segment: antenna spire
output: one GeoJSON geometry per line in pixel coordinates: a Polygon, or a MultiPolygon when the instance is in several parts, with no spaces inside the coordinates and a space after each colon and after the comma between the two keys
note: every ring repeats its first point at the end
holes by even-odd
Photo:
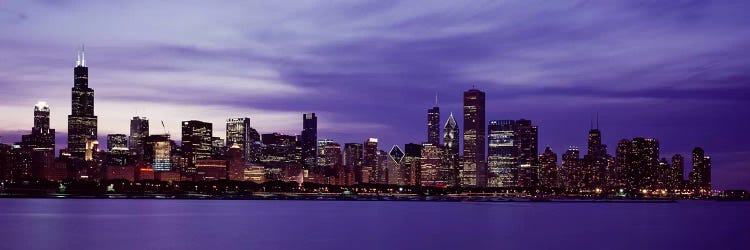
{"type": "Polygon", "coordinates": [[[599,127],[599,114],[597,110],[596,115],[596,128],[598,131],[599,127]]]}
{"type": "Polygon", "coordinates": [[[85,57],[85,47],[82,43],[81,46],[79,50],[78,49],[77,57],[76,66],[80,66],[84,67],[86,66],[85,57]]]}
{"type": "Polygon", "coordinates": [[[437,108],[438,104],[438,94],[436,90],[435,95],[435,105],[437,108]]]}

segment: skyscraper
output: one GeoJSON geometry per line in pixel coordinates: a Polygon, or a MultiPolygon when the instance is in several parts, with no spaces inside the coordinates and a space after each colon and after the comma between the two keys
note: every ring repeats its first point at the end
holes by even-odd
{"type": "Polygon", "coordinates": [[[451,113],[445,124],[443,132],[443,144],[444,158],[443,163],[438,170],[438,179],[444,182],[449,186],[458,186],[460,181],[459,176],[460,165],[459,150],[459,129],[452,113],[451,113]]]}
{"type": "Polygon", "coordinates": [[[659,165],[659,144],[658,140],[651,138],[634,138],[632,141],[632,151],[633,155],[631,165],[631,169],[630,173],[636,181],[638,190],[647,189],[652,189],[656,187],[657,179],[657,172],[659,165]]]}
{"type": "Polygon", "coordinates": [[[354,183],[362,183],[362,177],[363,155],[363,144],[359,143],[346,143],[344,146],[344,164],[350,172],[351,171],[354,175],[354,183]]]}
{"type": "Polygon", "coordinates": [[[427,122],[428,138],[427,142],[434,145],[440,145],[440,110],[436,103],[436,106],[430,109],[428,109],[427,122]]]}
{"type": "Polygon", "coordinates": [[[447,186],[448,184],[447,180],[440,178],[440,171],[443,171],[443,163],[444,159],[443,152],[443,147],[429,143],[422,144],[420,163],[420,176],[418,185],[427,186],[447,186]]]}
{"type": "Polygon", "coordinates": [[[539,177],[538,126],[532,124],[530,120],[523,119],[515,121],[514,129],[515,145],[518,149],[518,176],[517,174],[518,185],[522,187],[535,187],[538,183],[539,177]]]}
{"type": "Polygon", "coordinates": [[[30,158],[29,170],[20,171],[36,178],[45,178],[45,174],[47,170],[51,169],[54,163],[55,153],[55,130],[50,128],[50,110],[48,105],[44,102],[38,102],[34,108],[34,124],[30,134],[22,136],[21,146],[30,158]]]}
{"type": "Polygon", "coordinates": [[[142,160],[144,153],[144,144],[145,138],[149,137],[149,120],[145,117],[132,117],[130,124],[130,128],[129,149],[132,154],[136,155],[138,160],[142,160]]]}
{"type": "Polygon", "coordinates": [[[421,159],[423,147],[421,144],[409,143],[405,144],[404,153],[405,154],[402,163],[402,176],[404,180],[405,185],[415,186],[420,185],[421,181],[421,159]]]}
{"type": "Polygon", "coordinates": [[[591,190],[598,188],[617,185],[613,179],[613,175],[611,175],[611,167],[609,164],[611,156],[608,155],[606,146],[602,142],[602,136],[601,132],[598,128],[598,119],[597,117],[596,127],[592,126],[588,134],[587,153],[584,157],[583,162],[582,176],[583,186],[591,190]]]}
{"type": "Polygon", "coordinates": [[[370,183],[377,183],[380,178],[378,175],[378,138],[368,138],[364,143],[363,159],[364,163],[363,166],[363,180],[365,182],[364,175],[371,177],[367,181],[370,183]]]}
{"type": "Polygon", "coordinates": [[[307,113],[303,115],[303,129],[301,135],[301,144],[302,150],[301,154],[303,163],[306,168],[311,168],[315,166],[317,159],[316,155],[317,127],[317,118],[315,113],[307,113]]]}
{"type": "Polygon", "coordinates": [[[228,152],[228,156],[227,167],[228,171],[227,176],[229,180],[244,181],[244,170],[243,149],[236,143],[229,146],[228,152]]]}
{"type": "Polygon", "coordinates": [[[487,182],[486,176],[485,151],[485,93],[476,89],[470,89],[464,93],[464,124],[463,122],[464,130],[463,140],[464,142],[463,159],[462,185],[482,187],[486,186],[487,182]]]}
{"type": "Polygon", "coordinates": [[[97,118],[94,114],[94,90],[88,87],[88,68],[86,64],[83,46],[78,53],[78,58],[74,72],[74,86],[72,89],[72,114],[68,116],[68,151],[73,159],[85,159],[87,147],[87,144],[93,145],[92,141],[97,140],[97,118]]]}
{"type": "Polygon", "coordinates": [[[38,102],[34,108],[34,124],[29,135],[22,135],[22,145],[36,151],[45,150],[54,152],[55,146],[54,129],[50,129],[50,109],[46,102],[38,102]]]}
{"type": "Polygon", "coordinates": [[[231,148],[234,144],[238,146],[242,152],[242,156],[246,164],[253,162],[252,151],[253,153],[253,144],[260,138],[254,138],[251,130],[250,123],[250,118],[231,118],[226,120],[226,146],[231,148]]]}
{"type": "Polygon", "coordinates": [[[546,147],[544,153],[539,155],[540,167],[540,176],[539,187],[547,189],[552,188],[558,188],[558,177],[557,158],[557,154],[552,151],[550,147],[546,147]]]}
{"type": "Polygon", "coordinates": [[[670,186],[671,189],[680,189],[684,187],[683,183],[684,181],[684,157],[679,154],[675,154],[672,158],[672,166],[670,186]]]}
{"type": "Polygon", "coordinates": [[[195,166],[197,160],[209,159],[211,158],[213,146],[212,141],[212,125],[211,123],[194,120],[182,121],[182,141],[181,148],[183,155],[188,161],[188,168],[192,170],[195,166]]]}
{"type": "MultiPolygon", "coordinates": [[[[150,135],[144,139],[144,161],[151,164],[154,171],[173,171],[173,162],[171,161],[172,143],[168,134],[164,134],[162,135],[150,135]]],[[[194,164],[193,167],[188,166],[188,167],[182,171],[190,173],[195,173],[194,164]]]]}
{"type": "Polygon", "coordinates": [[[513,187],[518,185],[518,181],[519,163],[518,159],[520,148],[518,144],[514,120],[491,120],[488,127],[489,132],[488,139],[488,187],[513,187]]]}
{"type": "Polygon", "coordinates": [[[704,150],[699,147],[695,147],[692,153],[692,170],[690,174],[690,182],[692,187],[697,194],[706,195],[710,194],[711,188],[711,162],[710,157],[706,156],[704,150]]]}
{"type": "Polygon", "coordinates": [[[398,145],[394,145],[391,149],[388,154],[389,158],[388,157],[389,162],[387,163],[385,168],[387,177],[387,184],[398,185],[405,185],[405,179],[403,175],[403,161],[405,155],[398,145]]]}
{"type": "Polygon", "coordinates": [[[564,174],[564,185],[566,190],[576,192],[581,190],[581,175],[579,174],[581,170],[581,164],[580,153],[578,147],[570,146],[567,150],[562,157],[562,170],[564,174]]]}

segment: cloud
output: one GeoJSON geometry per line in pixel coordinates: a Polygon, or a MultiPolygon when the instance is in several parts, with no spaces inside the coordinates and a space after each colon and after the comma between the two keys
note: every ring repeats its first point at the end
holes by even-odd
{"type": "MultiPolygon", "coordinates": [[[[653,136],[663,141],[663,152],[685,152],[697,144],[718,153],[750,147],[743,124],[747,124],[750,88],[750,23],[745,10],[750,7],[748,2],[662,1],[471,1],[379,1],[227,2],[214,4],[198,1],[176,4],[158,1],[126,1],[117,3],[62,1],[6,2],[0,11],[0,53],[10,60],[0,60],[0,110],[7,118],[0,122],[0,130],[23,130],[31,127],[31,107],[37,100],[48,100],[53,110],[53,126],[62,132],[69,109],[74,53],[79,43],[87,44],[91,84],[96,91],[101,133],[126,132],[128,119],[138,113],[157,121],[164,120],[173,134],[181,120],[196,119],[213,122],[218,136],[225,118],[248,115],[262,132],[297,133],[301,127],[300,116],[303,112],[318,112],[321,123],[321,135],[344,143],[377,136],[384,145],[424,141],[425,110],[433,104],[437,93],[444,119],[450,111],[461,118],[461,92],[475,85],[488,93],[488,119],[530,118],[541,127],[541,142],[560,151],[570,145],[583,145],[590,118],[600,111],[609,145],[622,137],[653,136]]],[[[717,169],[726,162],[716,158],[717,169]]]]}

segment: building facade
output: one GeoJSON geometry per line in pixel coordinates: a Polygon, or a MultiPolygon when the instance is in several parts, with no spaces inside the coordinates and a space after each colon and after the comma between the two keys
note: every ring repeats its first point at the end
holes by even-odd
{"type": "Polygon", "coordinates": [[[485,151],[485,93],[476,89],[472,89],[465,92],[463,97],[464,107],[463,127],[464,125],[463,138],[464,143],[463,152],[462,185],[469,186],[484,187],[487,183],[487,178],[485,151]]]}

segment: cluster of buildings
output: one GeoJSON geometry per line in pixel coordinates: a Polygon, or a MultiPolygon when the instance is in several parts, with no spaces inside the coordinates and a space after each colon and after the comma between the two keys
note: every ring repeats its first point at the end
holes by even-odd
{"type": "Polygon", "coordinates": [[[74,86],[72,90],[72,111],[68,118],[68,147],[55,152],[55,130],[50,128],[50,109],[46,103],[40,102],[34,107],[34,127],[20,142],[10,145],[0,143],[0,179],[12,181],[33,178],[53,180],[74,179],[109,179],[179,181],[207,181],[224,179],[259,182],[277,180],[339,185],[380,184],[408,186],[461,187],[496,189],[531,189],[551,192],[590,193],[642,193],[672,195],[679,194],[696,195],[709,193],[711,189],[711,160],[701,148],[694,148],[691,158],[692,170],[687,178],[683,176],[686,158],[678,154],[671,157],[671,161],[660,157],[659,141],[653,138],[621,139],[612,156],[602,142],[602,131],[592,125],[585,154],[575,147],[568,148],[560,157],[549,147],[539,151],[538,126],[529,120],[486,120],[485,92],[473,88],[463,93],[463,126],[461,130],[452,112],[443,123],[438,105],[427,110],[427,138],[426,142],[382,147],[376,138],[368,138],[361,143],[339,143],[318,137],[316,113],[302,114],[303,126],[300,135],[273,133],[261,134],[251,126],[250,117],[227,118],[225,138],[213,137],[214,124],[198,120],[182,121],[179,143],[165,129],[163,134],[150,134],[149,118],[132,117],[129,134],[107,134],[106,151],[100,150],[97,132],[97,117],[94,113],[94,90],[88,86],[88,71],[84,53],[80,50],[74,73],[74,86]]]}

